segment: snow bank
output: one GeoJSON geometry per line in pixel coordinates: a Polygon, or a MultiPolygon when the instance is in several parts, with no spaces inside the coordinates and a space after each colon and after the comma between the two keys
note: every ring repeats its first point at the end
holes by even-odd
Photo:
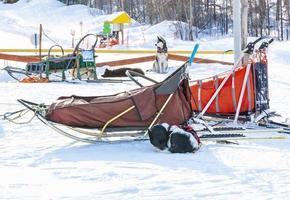
{"type": "Polygon", "coordinates": [[[151,35],[160,35],[164,37],[169,39],[170,38],[177,38],[177,35],[175,35],[176,31],[176,26],[175,28],[177,22],[175,21],[169,21],[165,20],[165,21],[159,23],[148,28],[145,32],[146,34],[151,35]]]}
{"type": "MultiPolygon", "coordinates": [[[[51,38],[47,38],[44,34],[43,40],[44,40],[43,48],[51,46],[55,42],[70,48],[71,42],[71,30],[75,30],[76,34],[75,38],[78,38],[90,31],[95,30],[96,25],[103,21],[103,16],[98,19],[99,14],[100,15],[104,13],[97,9],[93,9],[83,5],[78,5],[66,6],[60,2],[55,0],[46,0],[42,1],[34,0],[29,1],[25,0],[21,0],[14,4],[1,4],[0,9],[1,10],[0,15],[1,20],[0,22],[1,32],[4,36],[7,34],[12,33],[20,35],[26,38],[25,40],[17,39],[16,37],[15,43],[16,43],[23,48],[33,48],[32,44],[29,44],[31,35],[39,32],[39,24],[42,24],[45,34],[51,38]],[[28,43],[26,42],[22,45],[22,41],[28,41],[28,43]]],[[[16,44],[10,45],[9,41],[3,42],[2,40],[1,47],[10,48],[14,47],[16,44]]]]}
{"type": "Polygon", "coordinates": [[[15,80],[10,76],[9,76],[7,72],[3,70],[0,70],[0,83],[3,82],[15,82],[15,80]]]}
{"type": "Polygon", "coordinates": [[[30,40],[30,36],[29,38],[27,34],[26,37],[24,33],[24,35],[20,34],[16,31],[17,32],[12,32],[12,33],[0,30],[0,48],[20,48],[20,45],[22,46],[23,45],[21,48],[25,47],[29,47],[33,48],[30,40]]]}
{"type": "MultiPolygon", "coordinates": [[[[101,11],[97,9],[93,9],[83,5],[78,5],[66,6],[61,2],[54,0],[45,0],[41,1],[35,0],[21,0],[14,4],[0,4],[0,18],[1,36],[0,40],[1,44],[1,48],[34,48],[30,40],[33,34],[39,32],[39,24],[43,25],[45,35],[43,37],[43,47],[48,48],[56,42],[66,48],[71,47],[71,39],[72,41],[71,31],[75,31],[75,40],[80,39],[84,35],[88,33],[97,33],[102,32],[103,26],[103,22],[112,15],[106,15],[101,11]]],[[[141,25],[133,19],[131,24],[125,26],[125,45],[116,46],[112,48],[121,49],[127,48],[127,40],[129,40],[128,47],[134,49],[150,49],[155,48],[156,39],[157,35],[162,35],[167,41],[169,49],[174,49],[191,50],[196,42],[201,42],[200,50],[225,50],[232,49],[233,46],[231,38],[216,40],[208,45],[206,41],[184,41],[180,40],[175,27],[178,22],[174,21],[164,21],[158,24],[152,26],[146,25],[141,25]]],[[[182,26],[187,25],[181,22],[182,26]]]]}
{"type": "Polygon", "coordinates": [[[275,41],[274,41],[273,45],[272,43],[269,49],[269,59],[270,57],[272,61],[278,62],[282,64],[290,65],[290,58],[289,60],[290,54],[290,41],[283,42],[275,41]]]}

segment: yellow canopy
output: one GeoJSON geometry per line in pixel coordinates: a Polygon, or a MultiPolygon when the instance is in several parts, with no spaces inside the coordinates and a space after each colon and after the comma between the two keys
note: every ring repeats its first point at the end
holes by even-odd
{"type": "Polygon", "coordinates": [[[123,11],[121,12],[113,13],[109,18],[107,21],[110,23],[114,24],[118,24],[131,23],[131,19],[129,15],[125,12],[123,11]]]}

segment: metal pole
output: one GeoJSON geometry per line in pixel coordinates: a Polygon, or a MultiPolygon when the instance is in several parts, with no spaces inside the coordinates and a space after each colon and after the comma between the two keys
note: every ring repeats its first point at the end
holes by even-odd
{"type": "Polygon", "coordinates": [[[151,123],[148,128],[144,135],[145,137],[148,133],[148,130],[151,129],[159,117],[162,113],[165,108],[171,99],[173,97],[174,93],[171,93],[169,97],[167,99],[164,104],[161,108],[159,112],[158,112],[156,116],[151,123]]]}
{"type": "Polygon", "coordinates": [[[233,10],[234,19],[233,19],[234,37],[234,58],[235,64],[237,64],[239,56],[240,58],[241,52],[241,5],[240,0],[232,0],[234,1],[233,10]]]}
{"type": "Polygon", "coordinates": [[[189,5],[190,12],[189,27],[189,33],[191,34],[189,38],[190,39],[192,39],[192,15],[193,17],[192,8],[192,0],[190,0],[190,7],[189,5]]]}
{"type": "MultiPolygon", "coordinates": [[[[248,9],[249,5],[248,4],[248,0],[241,0],[241,49],[243,49],[245,48],[247,44],[248,28],[247,24],[248,22],[248,9]]],[[[247,62],[246,60],[245,62],[245,63],[242,64],[247,64],[246,62],[247,62]]]]}
{"type": "Polygon", "coordinates": [[[39,35],[39,58],[41,61],[42,54],[41,56],[42,52],[42,24],[40,24],[39,35]]]}
{"type": "Polygon", "coordinates": [[[251,67],[251,63],[248,63],[247,66],[245,76],[243,82],[242,88],[240,93],[237,109],[235,114],[234,123],[238,124],[237,123],[239,115],[242,102],[244,96],[245,90],[249,75],[251,67]]]}

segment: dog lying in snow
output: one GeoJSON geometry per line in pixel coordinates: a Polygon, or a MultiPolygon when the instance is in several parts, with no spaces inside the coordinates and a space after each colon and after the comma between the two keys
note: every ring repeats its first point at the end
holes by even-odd
{"type": "Polygon", "coordinates": [[[161,150],[168,148],[168,150],[172,153],[180,153],[195,152],[199,148],[201,143],[199,138],[196,133],[192,128],[188,126],[184,126],[183,129],[178,127],[179,126],[171,126],[165,123],[161,124],[159,124],[154,126],[149,130],[148,131],[151,144],[161,150]]]}
{"type": "Polygon", "coordinates": [[[153,71],[159,73],[167,73],[168,71],[168,53],[166,42],[164,38],[160,36],[157,36],[157,43],[154,45],[157,47],[157,51],[155,60],[153,64],[153,71]]]}
{"type": "MultiPolygon", "coordinates": [[[[133,71],[141,74],[144,75],[144,71],[142,69],[138,68],[122,68],[111,70],[106,68],[104,71],[103,75],[100,76],[105,77],[125,77],[127,76],[126,73],[127,70],[133,71]]],[[[135,76],[134,73],[133,76],[135,76]]]]}

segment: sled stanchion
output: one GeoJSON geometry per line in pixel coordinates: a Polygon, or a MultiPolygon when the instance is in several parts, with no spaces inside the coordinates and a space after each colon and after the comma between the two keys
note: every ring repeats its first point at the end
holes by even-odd
{"type": "Polygon", "coordinates": [[[161,107],[160,111],[159,111],[154,119],[149,126],[147,131],[146,131],[144,135],[145,137],[148,133],[148,130],[152,128],[152,127],[155,123],[165,108],[169,102],[172,97],[173,97],[174,93],[170,94],[170,95],[167,99],[163,106],[161,107]]]}
{"type": "Polygon", "coordinates": [[[109,124],[117,119],[130,111],[136,107],[134,105],[130,107],[116,116],[109,120],[103,127],[100,134],[101,138],[104,134],[104,132],[107,127],[109,124]]]}
{"type": "Polygon", "coordinates": [[[249,75],[252,63],[250,61],[247,66],[245,75],[242,87],[240,94],[238,103],[236,112],[235,114],[234,123],[238,123],[237,122],[239,115],[241,107],[243,97],[244,97],[245,90],[249,75]]]}

